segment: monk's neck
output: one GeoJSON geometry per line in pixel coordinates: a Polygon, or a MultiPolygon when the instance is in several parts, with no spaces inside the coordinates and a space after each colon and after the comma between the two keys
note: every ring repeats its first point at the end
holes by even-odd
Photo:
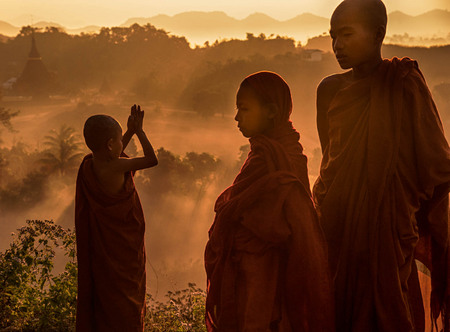
{"type": "Polygon", "coordinates": [[[378,67],[382,62],[383,61],[381,56],[380,56],[376,58],[361,64],[361,65],[357,66],[352,69],[352,79],[355,80],[359,80],[367,77],[371,75],[376,71],[378,67]]]}

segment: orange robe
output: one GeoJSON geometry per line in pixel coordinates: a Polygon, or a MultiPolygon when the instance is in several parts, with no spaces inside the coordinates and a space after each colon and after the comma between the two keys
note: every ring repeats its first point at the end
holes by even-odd
{"type": "Polygon", "coordinates": [[[331,285],[325,243],[317,218],[310,194],[307,174],[306,159],[302,152],[298,134],[290,125],[272,138],[261,135],[250,138],[251,150],[247,159],[233,184],[220,195],[215,206],[216,218],[209,232],[210,238],[205,250],[205,264],[207,275],[206,319],[208,331],[309,331],[313,332],[332,331],[333,324],[333,305],[331,285]]]}
{"type": "MultiPolygon", "coordinates": [[[[314,197],[320,220],[328,243],[330,262],[335,285],[337,331],[351,331],[416,332],[424,330],[424,312],[414,258],[421,260],[431,271],[433,285],[432,310],[435,319],[440,312],[449,319],[450,293],[448,211],[448,196],[450,176],[450,158],[449,149],[438,114],[424,79],[415,61],[406,58],[384,61],[372,76],[362,79],[339,91],[332,101],[327,114],[329,126],[329,143],[324,152],[320,175],[314,187],[314,197]]],[[[450,328],[447,321],[446,332],[450,328]]]]}
{"type": "Polygon", "coordinates": [[[145,223],[143,213],[138,195],[135,188],[131,172],[125,175],[125,187],[119,194],[112,195],[103,191],[93,171],[92,154],[84,158],[79,170],[76,189],[75,216],[78,268],[78,288],[76,330],[81,332],[120,331],[143,331],[145,311],[145,297],[146,283],[144,239],[145,223]]]}

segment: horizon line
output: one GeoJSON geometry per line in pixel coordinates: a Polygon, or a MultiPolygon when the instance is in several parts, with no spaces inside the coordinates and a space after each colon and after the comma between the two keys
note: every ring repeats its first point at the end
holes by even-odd
{"type": "MultiPolygon", "coordinates": [[[[159,16],[166,16],[170,18],[184,14],[193,13],[200,13],[204,14],[219,13],[224,14],[229,17],[238,21],[243,21],[254,15],[264,15],[276,21],[281,22],[289,21],[303,15],[311,15],[320,18],[329,19],[328,17],[312,13],[313,12],[303,12],[286,19],[279,19],[275,18],[269,14],[262,12],[258,12],[256,11],[247,15],[243,18],[239,18],[224,11],[216,10],[209,11],[193,10],[177,12],[176,14],[170,14],[160,13],[149,16],[130,16],[121,23],[107,25],[92,23],[78,26],[66,25],[61,23],[56,20],[43,18],[34,23],[17,25],[10,22],[18,19],[6,19],[0,18],[0,21],[9,24],[14,27],[19,28],[29,26],[35,26],[35,25],[43,22],[56,24],[62,27],[74,30],[75,29],[80,29],[92,26],[101,27],[119,27],[125,24],[129,19],[147,19],[159,16]]],[[[388,13],[388,16],[394,13],[400,13],[413,18],[435,11],[441,11],[450,13],[450,9],[435,8],[416,15],[410,15],[401,10],[395,10],[388,13]]],[[[25,17],[26,14],[20,15],[25,17]]],[[[29,14],[31,18],[33,15],[29,14]]]]}

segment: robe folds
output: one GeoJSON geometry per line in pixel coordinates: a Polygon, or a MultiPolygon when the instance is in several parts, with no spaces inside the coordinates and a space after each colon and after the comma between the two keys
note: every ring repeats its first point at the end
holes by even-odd
{"type": "Polygon", "coordinates": [[[207,275],[206,319],[208,331],[316,331],[333,331],[333,303],[330,277],[325,243],[310,194],[306,163],[299,140],[299,136],[290,122],[272,136],[258,135],[250,139],[251,150],[234,183],[218,197],[215,207],[216,216],[210,231],[205,253],[205,264],[207,275]]]}
{"type": "Polygon", "coordinates": [[[78,288],[76,329],[81,332],[98,331],[143,331],[145,311],[145,298],[146,282],[144,236],[145,226],[144,216],[138,195],[135,188],[132,173],[126,173],[124,189],[119,194],[110,194],[103,190],[94,173],[92,155],[86,155],[80,167],[77,179],[75,209],[75,220],[78,267],[78,288]]]}
{"type": "Polygon", "coordinates": [[[337,331],[354,331],[413,332],[424,331],[424,313],[415,259],[421,261],[431,272],[432,283],[431,310],[434,321],[440,313],[446,320],[445,331],[449,331],[450,279],[448,213],[448,198],[450,174],[450,153],[438,113],[424,79],[415,61],[407,58],[382,61],[375,73],[369,77],[359,80],[340,90],[332,100],[327,113],[329,142],[324,151],[320,174],[313,189],[315,202],[320,222],[326,236],[335,291],[337,331]]]}

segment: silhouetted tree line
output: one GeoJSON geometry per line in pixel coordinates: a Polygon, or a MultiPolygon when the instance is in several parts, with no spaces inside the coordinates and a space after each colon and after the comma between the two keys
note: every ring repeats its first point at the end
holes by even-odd
{"type": "MultiPolygon", "coordinates": [[[[20,74],[25,64],[30,47],[30,36],[34,31],[38,49],[47,68],[56,75],[60,88],[59,94],[78,96],[84,91],[91,89],[105,93],[114,93],[118,96],[127,100],[137,97],[141,100],[159,101],[167,105],[175,105],[194,110],[204,116],[223,112],[230,109],[230,95],[234,95],[237,85],[243,76],[262,69],[277,71],[288,80],[295,95],[310,106],[314,107],[315,88],[322,77],[340,70],[332,54],[325,53],[320,61],[311,61],[306,50],[292,39],[285,37],[247,34],[246,40],[224,40],[192,48],[184,37],[174,36],[149,24],[142,26],[135,24],[129,27],[102,28],[100,33],[72,35],[53,27],[40,31],[30,27],[23,27],[17,36],[0,43],[0,78],[3,82],[20,74]]],[[[436,81],[430,82],[432,86],[450,77],[450,65],[447,60],[450,54],[450,46],[426,48],[411,48],[392,45],[386,45],[383,50],[385,57],[408,55],[418,60],[427,77],[433,77],[436,81]]]]}
{"type": "MultiPolygon", "coordinates": [[[[205,117],[218,111],[223,112],[226,97],[235,92],[236,86],[243,76],[257,70],[270,69],[281,71],[291,77],[305,75],[300,68],[293,69],[303,60],[302,49],[293,39],[283,37],[247,34],[246,40],[229,40],[217,41],[211,45],[207,43],[202,47],[191,48],[187,40],[183,37],[172,36],[165,32],[150,25],[140,26],[136,24],[130,27],[103,28],[98,34],[70,35],[56,28],[48,28],[44,31],[35,31],[35,37],[39,51],[47,68],[56,75],[61,87],[60,94],[79,95],[83,90],[91,89],[116,91],[121,98],[126,97],[160,101],[166,104],[174,104],[195,110],[205,117]],[[209,107],[213,100],[220,107],[213,108],[209,107]],[[106,84],[110,89],[104,89],[106,84]]],[[[24,27],[16,37],[0,44],[0,70],[2,81],[20,75],[28,55],[33,27],[24,27]]],[[[332,57],[326,57],[328,65],[305,63],[305,66],[314,68],[317,82],[331,64],[333,70],[336,66],[332,57]]]]}

